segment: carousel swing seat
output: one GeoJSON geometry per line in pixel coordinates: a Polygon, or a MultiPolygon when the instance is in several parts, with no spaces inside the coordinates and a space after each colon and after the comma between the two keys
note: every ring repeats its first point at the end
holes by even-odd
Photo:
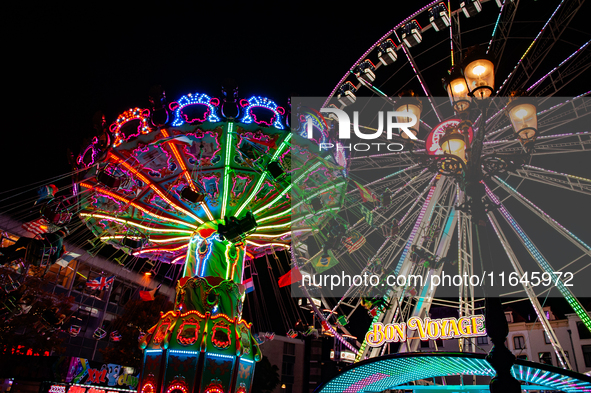
{"type": "Polygon", "coordinates": [[[45,239],[43,239],[36,241],[32,241],[27,245],[25,257],[25,262],[30,265],[38,267],[42,267],[49,268],[52,255],[54,255],[57,251],[57,247],[52,246],[49,241],[45,239]]]}

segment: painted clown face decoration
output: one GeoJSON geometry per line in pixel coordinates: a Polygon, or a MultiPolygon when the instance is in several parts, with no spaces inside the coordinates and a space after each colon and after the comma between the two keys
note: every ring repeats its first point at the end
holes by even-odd
{"type": "Polygon", "coordinates": [[[190,241],[183,277],[219,277],[223,279],[232,281],[238,284],[242,283],[243,264],[245,253],[245,247],[244,243],[232,243],[227,240],[222,240],[217,231],[217,226],[221,219],[216,221],[204,223],[195,231],[190,241]]]}

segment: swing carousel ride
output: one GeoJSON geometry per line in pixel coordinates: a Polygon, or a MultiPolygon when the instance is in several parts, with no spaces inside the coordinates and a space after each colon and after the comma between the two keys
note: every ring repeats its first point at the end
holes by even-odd
{"type": "MultiPolygon", "coordinates": [[[[163,92],[151,99],[152,109],[134,108],[121,114],[109,128],[104,127],[101,133],[78,158],[78,165],[84,169],[76,185],[81,217],[97,238],[131,255],[170,264],[183,265],[181,278],[177,283],[174,309],[162,315],[159,321],[140,342],[145,354],[140,392],[200,391],[209,393],[225,391],[250,392],[255,363],[262,355],[251,331],[251,324],[241,318],[246,287],[243,282],[245,261],[290,248],[292,215],[290,190],[334,183],[338,185],[329,189],[316,189],[315,193],[330,208],[340,204],[343,185],[341,168],[330,157],[318,158],[314,151],[314,143],[293,135],[284,120],[285,110],[267,98],[255,96],[248,99],[238,99],[234,89],[221,100],[204,94],[189,94],[168,105],[163,92]],[[292,166],[302,170],[305,174],[296,180],[291,173],[292,166]],[[181,367],[162,367],[179,363],[181,367]]],[[[297,218],[309,222],[300,232],[312,231],[325,218],[302,205],[297,210],[297,218]]]]}

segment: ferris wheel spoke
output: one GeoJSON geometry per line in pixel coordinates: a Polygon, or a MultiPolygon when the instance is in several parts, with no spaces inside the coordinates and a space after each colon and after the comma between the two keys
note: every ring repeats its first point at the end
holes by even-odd
{"type": "Polygon", "coordinates": [[[487,48],[487,54],[490,54],[496,61],[495,68],[497,68],[501,62],[505,49],[510,37],[509,35],[517,10],[519,4],[519,0],[516,1],[504,0],[500,8],[498,17],[493,30],[492,35],[487,48]]]}
{"type": "MultiPolygon", "coordinates": [[[[397,264],[392,273],[397,276],[398,274],[406,275],[410,269],[410,257],[408,259],[410,247],[416,243],[416,236],[423,222],[426,212],[430,209],[437,198],[437,195],[433,198],[434,194],[439,193],[440,189],[443,185],[443,181],[435,181],[440,179],[441,175],[435,175],[430,182],[425,191],[427,195],[425,202],[420,210],[419,215],[407,240],[404,248],[397,264]]],[[[398,305],[404,294],[400,287],[394,293],[389,300],[389,309],[385,312],[378,312],[374,318],[369,328],[371,330],[374,323],[383,322],[389,323],[397,317],[398,313],[398,305]]],[[[364,340],[358,354],[359,359],[366,355],[368,350],[366,340],[364,340]]],[[[378,356],[380,348],[371,348],[371,356],[378,356]]],[[[405,221],[402,218],[401,222],[405,221]]]]}
{"type": "MultiPolygon", "coordinates": [[[[378,219],[384,219],[384,223],[392,219],[399,212],[404,209],[409,203],[413,203],[416,197],[420,196],[422,192],[414,188],[421,185],[431,177],[424,168],[420,173],[412,177],[407,173],[404,175],[407,177],[398,179],[395,183],[386,183],[382,185],[378,189],[374,188],[373,192],[382,188],[395,187],[400,186],[395,191],[390,193],[390,204],[385,206],[378,205],[371,210],[371,214],[378,219]],[[393,213],[389,213],[389,218],[385,218],[386,214],[391,211],[392,208],[395,209],[393,213]],[[400,193],[402,197],[397,197],[400,193]],[[405,193],[401,194],[402,191],[406,191],[405,193]],[[403,183],[408,178],[409,180],[403,183]]],[[[356,194],[360,191],[354,189],[348,193],[346,206],[342,209],[347,210],[360,210],[358,207],[363,206],[363,200],[356,194]]],[[[353,227],[366,220],[363,216],[353,227]]],[[[385,190],[383,194],[387,192],[385,190]]]]}
{"type": "MultiPolygon", "coordinates": [[[[547,223],[558,232],[588,255],[591,256],[591,247],[584,242],[538,207],[509,185],[497,176],[492,177],[493,181],[506,191],[539,217],[547,223]]],[[[591,187],[591,180],[589,185],[591,187]]]]}
{"type": "Polygon", "coordinates": [[[527,89],[528,94],[540,97],[553,97],[559,90],[573,81],[589,68],[591,64],[589,60],[591,57],[591,52],[589,48],[590,41],[589,40],[555,67],[527,89]],[[545,81],[549,82],[544,85],[545,81]]]}
{"type": "Polygon", "coordinates": [[[431,93],[420,70],[417,66],[415,61],[410,52],[404,43],[400,39],[397,32],[394,30],[394,34],[398,42],[402,48],[408,60],[410,65],[422,88],[439,122],[441,122],[442,118],[435,103],[433,102],[431,93]]]}
{"type": "MultiPolygon", "coordinates": [[[[571,133],[555,135],[542,135],[537,138],[535,149],[531,156],[537,156],[553,154],[564,154],[588,152],[591,144],[591,132],[581,132],[579,133],[571,133]]],[[[524,151],[521,143],[516,139],[511,139],[507,140],[502,140],[485,142],[483,151],[487,154],[493,154],[501,149],[504,154],[520,154],[524,151]]]]}
{"type": "Polygon", "coordinates": [[[517,169],[513,176],[531,180],[545,184],[562,188],[568,190],[590,195],[591,195],[591,179],[571,175],[533,166],[529,165],[524,165],[523,168],[517,169]]]}
{"type": "MultiPolygon", "coordinates": [[[[537,315],[538,319],[542,324],[543,328],[550,340],[550,342],[559,360],[563,367],[567,366],[570,369],[572,369],[561,345],[549,321],[545,316],[541,305],[530,283],[521,282],[526,293],[537,315]]],[[[500,226],[497,221],[493,212],[491,210],[488,214],[489,220],[511,263],[515,272],[521,277],[525,276],[525,271],[524,271],[500,226]]]]}
{"type": "Polygon", "coordinates": [[[569,23],[585,0],[576,0],[570,1],[562,0],[560,3],[521,57],[516,65],[500,86],[496,93],[498,95],[502,90],[503,93],[524,88],[527,83],[534,73],[557,42],[569,23]]]}
{"type": "Polygon", "coordinates": [[[351,160],[351,170],[356,171],[381,169],[400,168],[410,167],[416,165],[410,153],[406,152],[402,152],[398,153],[387,153],[368,156],[363,156],[353,157],[351,160]]]}
{"type": "Polygon", "coordinates": [[[501,213],[507,223],[512,229],[518,238],[542,270],[550,275],[556,287],[575,312],[583,322],[589,331],[591,331],[591,318],[569,288],[565,286],[563,282],[554,274],[555,270],[549,263],[511,215],[501,203],[497,196],[484,184],[486,192],[490,200],[498,206],[501,213]]]}
{"type": "MultiPolygon", "coordinates": [[[[439,207],[432,218],[426,222],[430,228],[436,227],[445,228],[440,231],[440,235],[436,240],[432,242],[423,235],[419,240],[417,244],[426,244],[426,249],[433,249],[433,254],[435,258],[441,258],[448,253],[455,230],[458,219],[456,211],[453,207],[453,201],[457,201],[456,193],[450,192],[454,187],[450,181],[447,189],[442,193],[438,203],[439,207]],[[449,192],[450,200],[445,196],[449,192]]],[[[437,287],[431,284],[431,278],[434,274],[438,274],[443,270],[443,265],[434,269],[430,268],[426,274],[422,288],[416,288],[418,295],[418,299],[409,316],[416,316],[420,317],[426,314],[430,308],[436,292],[437,287]]],[[[402,352],[409,351],[416,351],[419,342],[412,342],[407,346],[408,342],[406,342],[401,349],[402,352]]]]}
{"type": "MultiPolygon", "coordinates": [[[[543,130],[543,133],[547,133],[555,128],[562,127],[591,113],[591,101],[585,98],[591,91],[588,91],[577,96],[554,105],[537,113],[538,119],[538,128],[543,130]]],[[[512,124],[506,124],[495,130],[487,132],[485,145],[490,142],[508,138],[512,139],[513,131],[512,124]]],[[[504,116],[497,116],[503,113],[502,109],[492,117],[487,120],[487,127],[493,129],[500,126],[496,124],[503,124],[504,116]],[[495,121],[491,121],[495,117],[495,121]]],[[[571,134],[562,134],[566,136],[571,134]]]]}

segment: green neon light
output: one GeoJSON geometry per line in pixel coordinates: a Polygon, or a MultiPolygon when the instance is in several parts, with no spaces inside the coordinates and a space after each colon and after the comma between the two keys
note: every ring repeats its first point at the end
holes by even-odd
{"type": "Polygon", "coordinates": [[[262,218],[256,222],[260,223],[276,218],[286,215],[291,213],[290,210],[286,210],[282,212],[271,216],[269,216],[262,218]]]}
{"type": "Polygon", "coordinates": [[[284,147],[289,145],[288,141],[289,142],[293,134],[290,133],[284,140],[273,156],[272,159],[272,161],[276,160],[282,152],[284,147]]]}
{"type": "Polygon", "coordinates": [[[278,196],[269,203],[263,207],[260,208],[254,212],[255,215],[260,213],[261,211],[265,210],[276,203],[280,198],[281,198],[291,189],[292,185],[291,183],[290,185],[283,190],[278,196]]]}
{"type": "Polygon", "coordinates": [[[262,226],[257,227],[257,230],[265,230],[269,229],[280,228],[291,225],[291,222],[288,222],[288,223],[272,225],[262,226]]]}
{"type": "MultiPolygon", "coordinates": [[[[356,363],[360,361],[363,355],[365,348],[367,345],[367,340],[364,339],[362,344],[357,354],[354,362],[356,363]]],[[[382,313],[383,312],[378,311],[372,321],[370,327],[368,331],[373,329],[373,325],[378,321],[382,313]]]]}
{"type": "MultiPolygon", "coordinates": [[[[238,217],[243,209],[249,205],[254,196],[258,193],[263,182],[266,178],[268,172],[266,169],[262,174],[257,183],[254,190],[236,212],[234,216],[238,217]]],[[[276,160],[279,155],[281,154],[285,147],[289,146],[289,143],[288,143],[292,136],[290,132],[281,144],[273,156],[271,160],[272,161],[276,160]]]]}
{"type": "Polygon", "coordinates": [[[234,126],[233,122],[228,122],[228,127],[226,133],[226,146],[225,157],[224,170],[223,191],[221,213],[221,218],[225,217],[226,210],[227,204],[227,200],[232,190],[228,190],[229,176],[231,170],[230,165],[231,150],[232,136],[233,126],[234,126]]]}

